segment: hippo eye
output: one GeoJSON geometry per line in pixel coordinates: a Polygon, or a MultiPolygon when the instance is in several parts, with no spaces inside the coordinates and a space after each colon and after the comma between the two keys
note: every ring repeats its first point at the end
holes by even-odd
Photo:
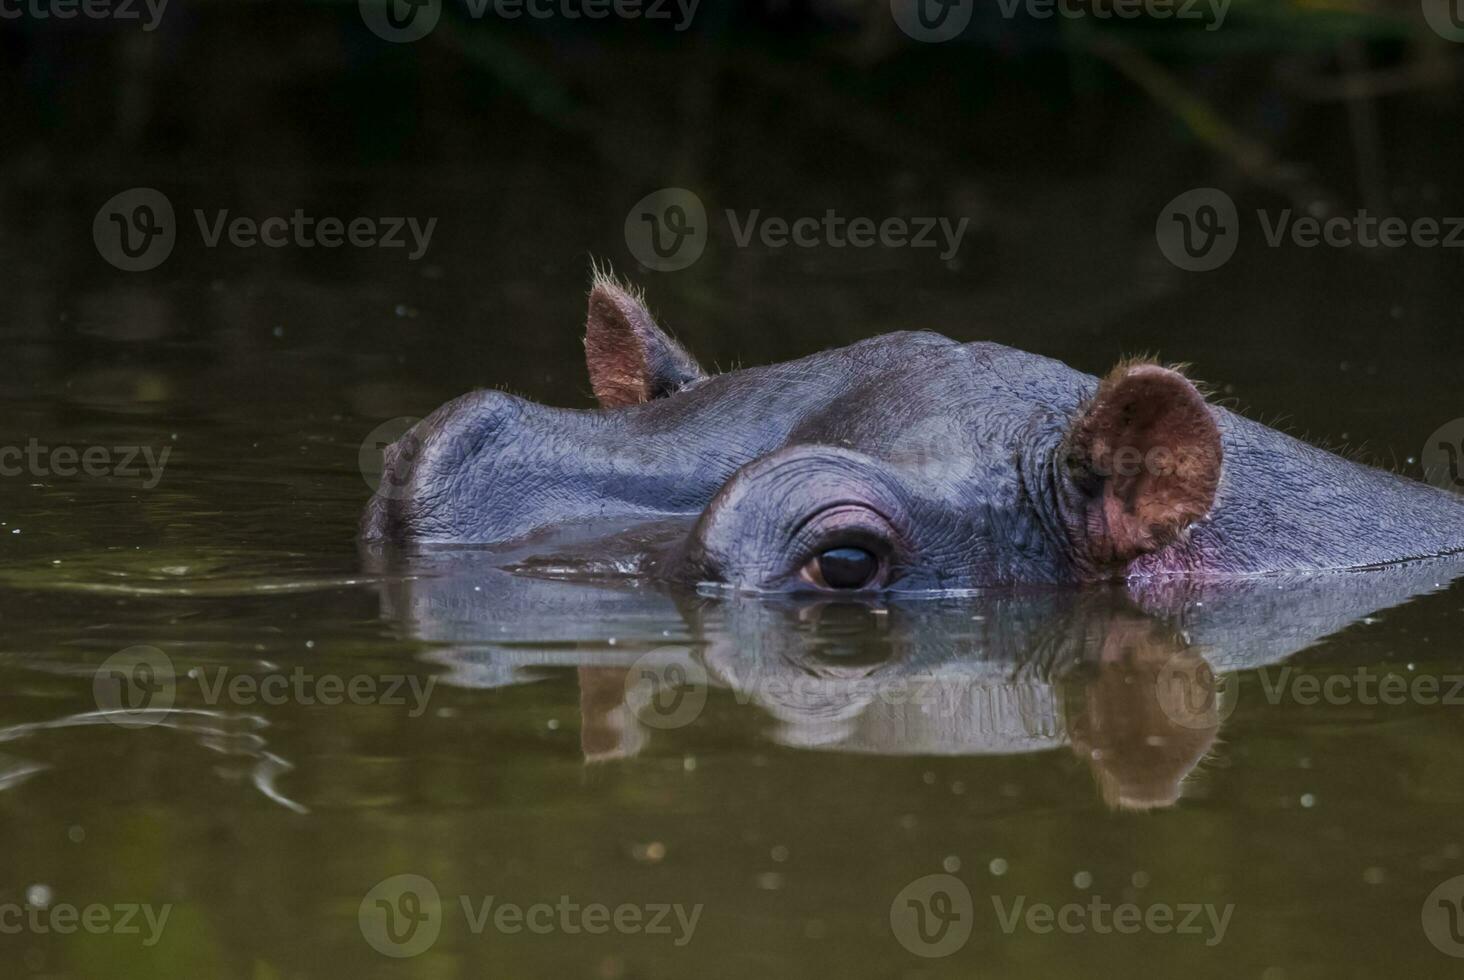
{"type": "Polygon", "coordinates": [[[879,558],[871,552],[859,547],[839,547],[824,551],[813,558],[804,568],[803,575],[806,580],[819,587],[835,590],[857,590],[865,588],[871,584],[879,573],[881,564],[879,558]]]}

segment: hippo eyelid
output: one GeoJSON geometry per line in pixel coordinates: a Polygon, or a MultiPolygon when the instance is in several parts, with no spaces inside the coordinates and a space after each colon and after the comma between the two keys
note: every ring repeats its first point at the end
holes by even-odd
{"type": "Polygon", "coordinates": [[[843,509],[856,509],[868,512],[878,517],[893,534],[896,530],[893,522],[887,514],[867,501],[858,499],[841,499],[824,503],[815,511],[804,517],[792,529],[791,536],[794,540],[798,539],[809,526],[832,511],[843,509]]]}

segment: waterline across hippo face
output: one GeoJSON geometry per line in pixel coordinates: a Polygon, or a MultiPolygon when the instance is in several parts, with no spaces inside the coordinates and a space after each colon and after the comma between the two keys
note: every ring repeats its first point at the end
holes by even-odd
{"type": "Polygon", "coordinates": [[[515,541],[541,529],[596,521],[685,523],[641,560],[636,572],[675,583],[717,583],[745,590],[833,592],[938,592],[1027,583],[1075,583],[1177,574],[1205,578],[1267,572],[1367,566],[1464,551],[1464,498],[1335,456],[1207,402],[1185,375],[1157,364],[1125,361],[1101,380],[1046,358],[991,343],[960,344],[930,332],[889,334],[787,363],[709,376],[659,328],[635,291],[597,275],[590,298],[585,352],[600,411],[556,409],[488,389],[446,403],[386,451],[382,485],[363,517],[363,538],[403,544],[479,544],[515,541]]]}

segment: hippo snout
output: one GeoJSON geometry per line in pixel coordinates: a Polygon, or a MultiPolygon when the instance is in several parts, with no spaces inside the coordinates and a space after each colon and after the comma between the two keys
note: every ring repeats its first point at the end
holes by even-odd
{"type": "Polygon", "coordinates": [[[379,486],[363,518],[361,536],[367,540],[470,540],[513,530],[512,495],[500,499],[497,490],[516,475],[495,448],[514,444],[521,438],[515,434],[529,403],[499,390],[484,389],[471,392],[442,405],[385,449],[379,486]]]}

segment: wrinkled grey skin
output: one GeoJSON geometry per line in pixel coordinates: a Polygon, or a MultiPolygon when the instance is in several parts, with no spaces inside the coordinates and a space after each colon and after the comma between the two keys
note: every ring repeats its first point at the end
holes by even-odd
{"type": "Polygon", "coordinates": [[[407,636],[431,645],[425,658],[445,667],[444,683],[481,689],[528,683],[570,667],[580,675],[582,749],[588,763],[636,756],[655,739],[677,744],[677,729],[695,723],[708,698],[753,707],[771,722],[770,738],[799,749],[898,755],[990,755],[1072,750],[1090,766],[1104,800],[1116,808],[1149,808],[1172,805],[1232,710],[1265,711],[1261,698],[1246,700],[1225,677],[1278,663],[1367,616],[1444,587],[1464,569],[1456,562],[1419,561],[1360,571],[1301,573],[1206,582],[1181,577],[1158,588],[1136,581],[1120,588],[1005,591],[958,599],[829,601],[648,589],[614,568],[633,568],[656,535],[594,533],[576,527],[507,549],[434,550],[403,558],[368,549],[368,566],[382,574],[382,610],[407,636]]]}
{"type": "MultiPolygon", "coordinates": [[[[673,582],[714,582],[752,591],[818,590],[803,571],[823,550],[851,545],[880,553],[884,571],[872,590],[933,592],[1025,583],[1064,583],[1180,574],[1208,579],[1250,573],[1361,567],[1464,550],[1464,499],[1339,457],[1218,407],[1205,406],[1223,449],[1212,497],[1189,491],[1195,512],[1129,547],[1128,540],[1158,527],[1141,521],[1120,548],[1101,515],[1133,514],[1133,491],[1105,490],[1103,480],[1073,465],[1073,433],[1099,391],[1099,380],[1050,359],[991,343],[962,344],[922,331],[886,335],[791,362],[701,378],[681,359],[674,383],[648,376],[649,402],[596,411],[555,409],[493,390],[475,391],[441,407],[387,452],[384,483],[363,518],[363,539],[396,543],[490,543],[517,540],[537,530],[608,517],[631,523],[678,515],[695,519],[686,534],[648,555],[639,571],[673,582]]],[[[591,301],[605,296],[644,313],[634,296],[601,281],[591,301]]]]}

